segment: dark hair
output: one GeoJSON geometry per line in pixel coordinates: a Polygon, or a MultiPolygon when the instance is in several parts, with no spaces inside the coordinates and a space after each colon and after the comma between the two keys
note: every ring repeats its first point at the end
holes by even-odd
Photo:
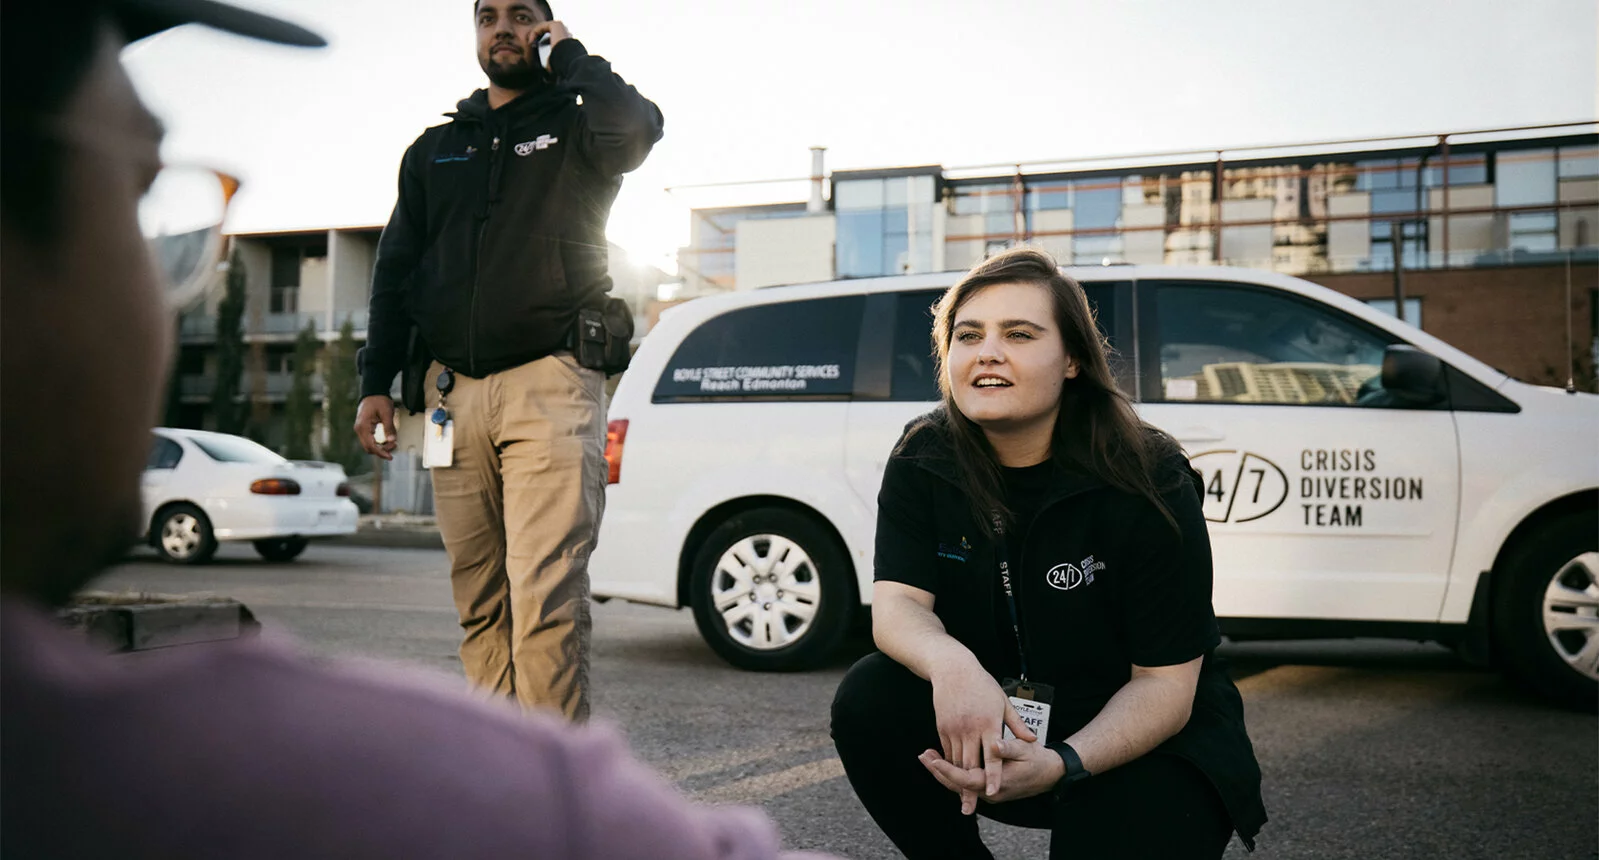
{"type": "Polygon", "coordinates": [[[1002,482],[997,457],[981,428],[957,409],[948,375],[948,360],[956,314],[964,303],[983,289],[998,284],[1022,283],[1035,285],[1049,292],[1066,353],[1077,362],[1079,373],[1065,383],[1052,436],[1051,459],[1067,470],[1096,477],[1123,491],[1146,497],[1176,530],[1178,524],[1160,495],[1183,481],[1182,475],[1159,468],[1162,460],[1181,450],[1173,438],[1139,419],[1127,395],[1118,388],[1107,357],[1110,349],[1099,330],[1083,289],[1075,280],[1063,274],[1052,257],[1036,249],[1020,248],[1003,252],[977,265],[942,297],[936,308],[933,334],[943,414],[928,426],[941,430],[949,440],[975,516],[987,532],[996,514],[1009,525],[1011,516],[1003,502],[1002,482]]]}
{"type": "MultiPolygon", "coordinates": [[[[546,16],[547,20],[555,20],[551,6],[546,0],[534,0],[537,6],[543,11],[546,16]]],[[[474,0],[474,16],[478,10],[481,0],[474,0]]]]}
{"type": "Polygon", "coordinates": [[[53,2],[12,2],[0,9],[0,215],[7,225],[34,239],[50,239],[58,225],[64,159],[62,145],[40,126],[69,106],[100,50],[101,28],[107,19],[105,3],[90,1],[63,15],[53,2]]]}

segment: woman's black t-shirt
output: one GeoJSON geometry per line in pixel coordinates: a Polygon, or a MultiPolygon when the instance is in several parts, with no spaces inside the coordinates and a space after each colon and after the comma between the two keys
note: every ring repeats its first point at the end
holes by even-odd
{"type": "MultiPolygon", "coordinates": [[[[1003,501],[1011,517],[1006,540],[1007,558],[1013,577],[1022,571],[1022,550],[1035,518],[1048,496],[1056,466],[1047,459],[1044,463],[1023,467],[1002,467],[1003,501]]],[[[1016,634],[1001,580],[996,575],[994,583],[995,622],[1000,642],[1005,644],[1000,653],[1011,652],[1001,660],[1001,674],[1016,678],[1022,673],[1016,643],[1016,634]]]]}

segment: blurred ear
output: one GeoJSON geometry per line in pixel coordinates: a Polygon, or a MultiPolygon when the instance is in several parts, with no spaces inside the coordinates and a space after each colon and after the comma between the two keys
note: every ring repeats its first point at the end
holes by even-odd
{"type": "Polygon", "coordinates": [[[1068,354],[1067,359],[1067,365],[1065,371],[1065,379],[1075,379],[1079,374],[1079,366],[1077,360],[1068,354]]]}

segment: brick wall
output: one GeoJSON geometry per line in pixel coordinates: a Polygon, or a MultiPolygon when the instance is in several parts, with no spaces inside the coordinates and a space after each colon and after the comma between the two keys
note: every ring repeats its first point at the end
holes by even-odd
{"type": "MultiPolygon", "coordinates": [[[[1565,341],[1566,269],[1565,265],[1405,272],[1404,281],[1405,296],[1421,298],[1423,330],[1518,379],[1543,384],[1564,385],[1566,374],[1565,341]]],[[[1576,374],[1580,388],[1595,390],[1591,350],[1595,336],[1592,305],[1599,282],[1599,267],[1591,263],[1572,266],[1571,315],[1573,341],[1579,362],[1576,374]]],[[[1360,300],[1393,297],[1392,273],[1314,275],[1307,278],[1360,300]]]]}

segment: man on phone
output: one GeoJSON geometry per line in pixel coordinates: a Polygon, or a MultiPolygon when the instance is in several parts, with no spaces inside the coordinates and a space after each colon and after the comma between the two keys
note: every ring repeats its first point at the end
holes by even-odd
{"type": "Polygon", "coordinates": [[[554,707],[573,720],[586,719],[589,626],[587,565],[602,514],[606,481],[603,373],[588,356],[594,321],[609,289],[605,224],[623,174],[639,167],[662,132],[662,113],[573,37],[544,0],[478,0],[474,5],[478,58],[490,85],[460,102],[449,123],[428,129],[406,152],[400,170],[398,202],[379,244],[370,303],[369,341],[361,356],[362,394],[355,430],[368,452],[388,460],[397,442],[391,386],[408,364],[407,406],[429,413],[425,461],[432,469],[436,517],[451,560],[452,586],[464,637],[460,652],[467,677],[476,685],[533,707],[554,707]]]}

